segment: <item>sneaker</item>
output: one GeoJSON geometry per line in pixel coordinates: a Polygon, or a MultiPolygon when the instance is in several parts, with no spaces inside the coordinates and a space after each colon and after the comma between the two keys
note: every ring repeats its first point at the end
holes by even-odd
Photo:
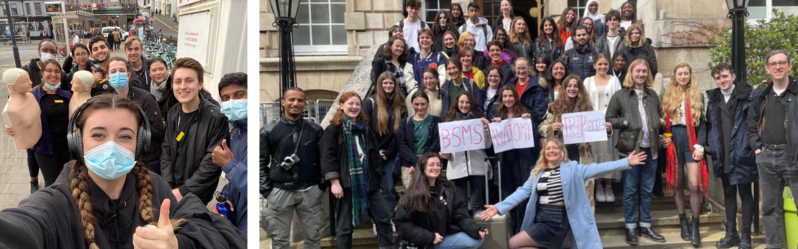
{"type": "Polygon", "coordinates": [[[36,181],[30,181],[31,186],[31,190],[30,193],[32,194],[40,189],[39,187],[39,183],[37,179],[36,181]]]}
{"type": "Polygon", "coordinates": [[[604,188],[605,198],[606,196],[606,202],[615,202],[615,199],[611,184],[609,185],[604,188]]]}
{"type": "Polygon", "coordinates": [[[373,224],[373,232],[374,236],[377,236],[377,231],[376,224],[373,224]]]}
{"type": "Polygon", "coordinates": [[[596,188],[595,192],[596,196],[595,197],[597,202],[604,202],[608,201],[606,199],[604,187],[601,185],[597,185],[596,188]]]}

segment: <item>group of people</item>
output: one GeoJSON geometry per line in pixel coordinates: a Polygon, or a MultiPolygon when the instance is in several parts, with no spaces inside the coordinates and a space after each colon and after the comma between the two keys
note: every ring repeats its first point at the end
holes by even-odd
{"type": "MultiPolygon", "coordinates": [[[[204,70],[199,62],[191,58],[179,58],[171,69],[161,58],[148,59],[142,56],[142,41],[137,37],[129,37],[124,42],[124,50],[127,58],[111,57],[112,45],[101,36],[92,38],[88,44],[76,43],[63,65],[56,60],[56,42],[46,39],[38,44],[38,57],[14,72],[31,79],[7,83],[9,87],[32,93],[41,109],[42,136],[27,152],[32,194],[17,207],[0,211],[0,227],[10,232],[0,237],[0,248],[82,248],[133,247],[150,248],[167,245],[171,248],[246,248],[247,214],[247,138],[247,75],[243,73],[230,73],[223,76],[218,84],[220,104],[204,88],[204,70]],[[212,213],[205,207],[214,197],[231,205],[233,212],[226,217],[212,213]],[[229,183],[220,191],[216,191],[222,171],[229,183]],[[40,189],[39,170],[44,177],[45,189],[40,189]]],[[[5,132],[14,137],[16,127],[6,123],[5,132]]]]}
{"type": "Polygon", "coordinates": [[[388,41],[379,47],[372,63],[371,88],[364,97],[352,92],[341,93],[338,110],[326,129],[302,118],[306,96],[300,88],[287,89],[281,101],[285,115],[261,130],[261,194],[267,199],[264,228],[272,235],[274,248],[287,248],[292,212],[297,211],[307,247],[319,247],[321,193],[328,187],[335,199],[336,237],[339,248],[350,248],[353,226],[371,220],[381,249],[397,245],[403,248],[478,248],[489,231],[469,216],[486,208],[478,217],[487,220],[497,213],[509,213],[514,236],[509,242],[511,248],[557,248],[570,242],[581,248],[602,248],[592,209],[597,202],[615,202],[613,182],[621,182],[627,244],[639,245],[638,235],[663,244],[666,238],[653,230],[650,212],[652,195],[663,197],[662,188],[674,194],[683,239],[701,247],[700,208],[708,195],[708,170],[723,181],[726,235],[716,246],[720,248],[751,248],[751,222],[753,215],[752,183],[761,179],[763,195],[762,205],[768,248],[781,248],[784,244],[780,193],[786,183],[798,191],[797,170],[790,168],[798,159],[791,151],[798,128],[788,125],[795,103],[789,101],[798,82],[787,75],[791,67],[788,51],[775,50],[766,58],[771,80],[760,92],[737,80],[729,63],[716,64],[710,73],[718,87],[701,94],[691,65],[682,62],[674,67],[667,89],[660,95],[652,88],[658,61],[632,0],[621,5],[620,10],[598,13],[598,1],[588,1],[585,15],[578,19],[576,9],[566,8],[557,23],[550,16],[542,19],[537,40],[530,40],[530,31],[523,18],[513,16],[511,0],[501,0],[501,16],[493,25],[481,17],[478,3],[467,4],[467,12],[457,4],[437,14],[434,23],[428,25],[419,19],[420,0],[405,0],[406,18],[390,28],[388,41]],[[529,119],[539,146],[494,153],[489,142],[484,149],[453,153],[440,153],[438,127],[439,123],[480,118],[486,130],[490,123],[515,118],[529,119]],[[600,110],[605,114],[607,141],[564,145],[562,114],[600,110]],[[490,192],[500,188],[504,201],[483,207],[486,198],[485,182],[490,192]],[[737,233],[737,194],[742,200],[742,232],[737,233]],[[684,189],[689,189],[690,217],[686,214],[684,189]],[[395,191],[398,179],[405,190],[400,198],[395,191]],[[667,175],[665,184],[660,181],[663,171],[667,175]],[[392,229],[399,235],[391,242],[392,229]],[[711,169],[704,158],[711,156],[711,169]]]}

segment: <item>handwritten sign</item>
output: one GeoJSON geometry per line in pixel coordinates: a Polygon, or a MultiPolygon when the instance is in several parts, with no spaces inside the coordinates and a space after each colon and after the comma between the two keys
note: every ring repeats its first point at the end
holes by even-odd
{"type": "Polygon", "coordinates": [[[495,153],[499,153],[508,150],[520,148],[529,148],[534,147],[535,142],[534,139],[534,129],[530,120],[531,119],[516,118],[505,120],[498,123],[490,123],[489,126],[491,134],[491,137],[495,153]]]}
{"type": "Polygon", "coordinates": [[[600,111],[592,111],[588,112],[583,112],[562,114],[563,133],[564,143],[569,144],[584,143],[588,142],[603,141],[607,141],[607,134],[605,126],[605,115],[600,111]]]}
{"type": "Polygon", "coordinates": [[[449,153],[473,150],[482,149],[486,148],[485,147],[483,123],[480,119],[472,119],[468,120],[439,123],[439,131],[441,152],[445,153],[449,153]]]}

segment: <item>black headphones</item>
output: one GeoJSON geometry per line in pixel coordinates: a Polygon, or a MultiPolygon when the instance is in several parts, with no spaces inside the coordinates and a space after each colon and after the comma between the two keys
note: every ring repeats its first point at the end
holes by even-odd
{"type": "MultiPolygon", "coordinates": [[[[73,129],[75,123],[89,103],[91,98],[79,106],[74,112],[68,123],[68,129],[72,130],[69,134],[67,134],[69,152],[72,159],[78,160],[82,160],[83,156],[84,156],[82,140],[82,133],[80,128],[73,129]]],[[[150,125],[147,117],[144,111],[139,107],[137,107],[142,118],[138,128],[137,141],[134,160],[138,161],[144,150],[149,147],[151,139],[150,125]]]]}

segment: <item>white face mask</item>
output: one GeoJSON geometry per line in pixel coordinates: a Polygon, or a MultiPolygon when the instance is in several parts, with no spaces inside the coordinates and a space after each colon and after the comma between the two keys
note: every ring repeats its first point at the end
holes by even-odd
{"type": "Polygon", "coordinates": [[[56,56],[49,53],[41,53],[41,57],[40,58],[42,62],[49,60],[56,60],[56,56]]]}

